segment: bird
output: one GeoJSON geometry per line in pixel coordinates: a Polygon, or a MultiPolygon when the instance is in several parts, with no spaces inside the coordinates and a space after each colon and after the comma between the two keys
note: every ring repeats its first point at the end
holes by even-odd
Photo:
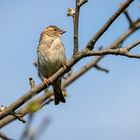
{"type": "MultiPolygon", "coordinates": [[[[66,31],[63,30],[56,26],[52,25],[50,26],[49,26],[43,30],[40,36],[39,44],[37,48],[37,59],[38,71],[41,76],[43,80],[47,85],[48,81],[48,78],[54,74],[59,68],[65,65],[66,65],[66,55],[64,46],[61,40],[61,35],[65,33],[66,31]]],[[[52,85],[54,93],[54,104],[57,105],[61,102],[63,103],[67,102],[66,101],[62,93],[61,84],[61,82],[62,78],[59,78],[59,79],[53,82],[52,85]]]]}

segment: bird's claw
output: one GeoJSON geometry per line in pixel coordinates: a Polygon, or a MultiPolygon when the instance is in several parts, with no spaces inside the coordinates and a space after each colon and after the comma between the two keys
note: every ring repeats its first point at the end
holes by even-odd
{"type": "Polygon", "coordinates": [[[47,78],[43,78],[43,82],[48,86],[49,80],[47,78]]]}

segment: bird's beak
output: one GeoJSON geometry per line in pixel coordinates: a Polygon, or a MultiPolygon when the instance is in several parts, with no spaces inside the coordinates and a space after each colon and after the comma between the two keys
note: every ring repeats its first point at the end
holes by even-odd
{"type": "Polygon", "coordinates": [[[63,30],[60,30],[60,34],[63,34],[67,32],[63,30]]]}

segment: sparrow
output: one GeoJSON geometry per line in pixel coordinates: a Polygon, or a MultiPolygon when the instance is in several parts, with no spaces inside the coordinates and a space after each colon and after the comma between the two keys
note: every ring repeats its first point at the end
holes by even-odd
{"type": "MultiPolygon", "coordinates": [[[[45,83],[47,84],[48,80],[47,79],[55,73],[61,66],[66,64],[66,58],[65,49],[63,44],[61,40],[61,35],[65,33],[67,31],[62,30],[56,26],[48,26],[48,27],[44,29],[40,36],[39,44],[37,48],[37,56],[38,66],[38,70],[45,83]]],[[[61,84],[61,78],[59,78],[59,79],[52,83],[52,85],[54,92],[54,104],[56,105],[60,103],[58,102],[62,102],[65,103],[66,101],[62,93],[61,84]]]]}

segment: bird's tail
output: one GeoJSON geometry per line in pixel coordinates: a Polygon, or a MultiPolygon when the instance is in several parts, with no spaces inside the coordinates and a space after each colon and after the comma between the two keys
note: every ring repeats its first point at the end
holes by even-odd
{"type": "Polygon", "coordinates": [[[54,94],[54,101],[55,105],[58,105],[60,101],[61,102],[65,103],[66,101],[62,93],[61,86],[61,80],[56,80],[58,81],[54,82],[52,86],[53,86],[54,94]]]}

